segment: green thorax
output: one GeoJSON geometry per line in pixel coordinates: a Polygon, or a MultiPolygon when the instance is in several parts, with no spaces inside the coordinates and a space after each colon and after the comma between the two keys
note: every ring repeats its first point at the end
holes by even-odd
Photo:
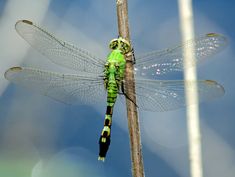
{"type": "Polygon", "coordinates": [[[113,50],[112,51],[109,55],[108,58],[108,62],[109,62],[124,63],[125,65],[125,60],[124,56],[120,50],[119,49],[113,50]]]}
{"type": "Polygon", "coordinates": [[[109,46],[110,50],[111,48],[111,52],[109,55],[107,59],[107,62],[105,66],[105,73],[106,81],[108,80],[109,82],[114,79],[120,82],[124,77],[126,61],[125,60],[124,55],[130,52],[131,51],[131,47],[129,42],[125,39],[121,37],[119,37],[119,38],[111,40],[109,46]]]}
{"type": "Polygon", "coordinates": [[[112,50],[112,51],[109,55],[107,59],[106,68],[106,74],[108,74],[110,76],[109,79],[117,79],[115,78],[123,79],[125,70],[125,66],[126,62],[124,56],[120,50],[116,49],[117,50],[112,50]]]}

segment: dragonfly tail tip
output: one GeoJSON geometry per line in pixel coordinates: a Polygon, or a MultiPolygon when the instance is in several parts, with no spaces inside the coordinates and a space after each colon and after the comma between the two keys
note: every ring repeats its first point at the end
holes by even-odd
{"type": "Polygon", "coordinates": [[[104,162],[105,161],[105,157],[103,157],[99,156],[98,159],[100,161],[104,162]]]}

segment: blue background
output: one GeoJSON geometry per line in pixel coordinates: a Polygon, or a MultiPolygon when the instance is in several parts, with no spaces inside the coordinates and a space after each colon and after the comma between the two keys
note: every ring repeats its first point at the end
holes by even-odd
{"type": "MultiPolygon", "coordinates": [[[[99,105],[68,106],[14,85],[10,84],[0,97],[0,152],[4,160],[0,163],[11,166],[9,171],[7,166],[0,168],[0,174],[12,176],[12,171],[17,171],[17,176],[45,177],[50,176],[65,177],[80,176],[107,176],[111,177],[122,176],[131,176],[131,164],[129,148],[129,143],[125,107],[118,101],[114,113],[114,123],[112,127],[112,141],[105,164],[97,161],[99,135],[102,129],[105,110],[105,102],[99,105]]],[[[203,79],[212,79],[223,85],[226,91],[225,96],[212,102],[202,103],[200,107],[202,138],[203,164],[205,176],[210,177],[229,177],[234,175],[235,150],[234,132],[235,99],[234,68],[235,14],[234,9],[235,1],[203,0],[198,0],[193,3],[196,36],[212,32],[224,34],[229,39],[229,46],[223,51],[212,57],[198,68],[198,78],[203,79]]],[[[76,1],[52,0],[41,25],[61,38],[71,42],[94,53],[100,57],[105,57],[108,53],[108,41],[117,36],[117,26],[115,1],[106,0],[100,1],[76,1]]],[[[148,177],[160,176],[165,177],[173,177],[189,176],[189,166],[185,109],[162,113],[140,112],[140,116],[145,174],[148,177]]],[[[180,42],[180,28],[177,1],[168,0],[148,1],[135,0],[137,1],[129,1],[129,19],[131,34],[131,38],[136,54],[173,46],[180,42]]],[[[30,48],[21,65],[56,69],[56,67],[45,58],[30,48]]],[[[168,79],[183,79],[181,74],[170,74],[168,79]]],[[[7,2],[2,0],[0,4],[0,18],[7,2]]],[[[29,15],[23,18],[31,19],[29,15]]],[[[0,61],[5,62],[5,58],[0,61]]],[[[0,51],[5,49],[1,47],[0,51]]],[[[12,18],[8,16],[4,18],[12,18]]],[[[12,49],[14,51],[14,43],[12,49]]]]}

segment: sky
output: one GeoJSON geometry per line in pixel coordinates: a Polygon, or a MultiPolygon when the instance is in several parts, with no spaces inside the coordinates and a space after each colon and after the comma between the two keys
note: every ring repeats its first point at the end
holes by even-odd
{"type": "MultiPolygon", "coordinates": [[[[93,105],[68,106],[36,93],[10,83],[4,79],[4,73],[10,66],[27,66],[58,71],[65,71],[60,67],[56,66],[29,46],[16,32],[14,28],[15,22],[20,19],[27,19],[39,24],[60,38],[70,42],[93,53],[99,57],[106,57],[109,51],[108,46],[109,41],[117,36],[117,26],[115,1],[105,0],[101,1],[47,0],[36,1],[24,0],[0,0],[0,114],[0,175],[8,177],[75,177],[106,176],[113,177],[120,176],[131,177],[131,165],[126,113],[123,103],[118,101],[114,111],[112,131],[112,141],[105,164],[97,161],[98,149],[98,139],[102,129],[105,110],[105,104],[93,105]]],[[[203,168],[206,177],[232,177],[235,173],[235,145],[234,136],[235,132],[234,125],[235,86],[233,79],[235,62],[234,58],[235,40],[235,33],[234,12],[235,2],[231,1],[207,0],[198,0],[193,2],[195,32],[196,36],[212,32],[223,34],[229,39],[228,47],[198,67],[198,78],[215,80],[225,88],[225,95],[213,101],[200,104],[200,114],[202,138],[203,168]]],[[[143,149],[143,154],[146,177],[189,177],[188,147],[187,143],[186,110],[183,108],[178,110],[160,113],[156,112],[139,111],[143,149]]],[[[131,39],[136,55],[154,50],[159,50],[179,44],[181,40],[177,1],[170,0],[146,1],[137,0],[128,2],[131,39]]],[[[182,74],[169,74],[166,79],[182,79],[182,74]]]]}

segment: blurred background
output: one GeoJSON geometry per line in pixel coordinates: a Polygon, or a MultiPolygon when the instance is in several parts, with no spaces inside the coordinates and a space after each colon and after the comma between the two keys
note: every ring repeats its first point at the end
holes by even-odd
{"type": "MultiPolygon", "coordinates": [[[[110,40],[117,37],[116,4],[114,0],[93,1],[89,0],[84,1],[48,0],[33,1],[27,0],[0,0],[0,127],[0,176],[9,177],[80,177],[103,176],[116,177],[120,176],[131,177],[131,164],[129,148],[129,139],[125,107],[121,102],[117,103],[114,112],[114,123],[112,127],[112,142],[105,163],[97,161],[98,153],[98,139],[102,129],[105,110],[105,102],[99,105],[68,106],[12,84],[4,79],[4,72],[11,66],[27,66],[55,70],[61,70],[46,58],[31,48],[15,31],[14,26],[17,20],[27,19],[39,24],[60,38],[86,49],[100,57],[106,57],[109,51],[107,46],[110,40]]],[[[215,80],[225,87],[225,96],[214,101],[200,104],[200,115],[201,125],[204,175],[208,177],[232,177],[235,173],[235,142],[234,137],[235,131],[234,127],[235,121],[235,85],[233,77],[235,73],[234,66],[235,33],[234,12],[235,2],[231,1],[209,0],[198,0],[193,2],[194,8],[195,32],[197,36],[212,32],[224,34],[229,40],[228,47],[198,67],[198,78],[215,80]]],[[[187,137],[185,109],[173,111],[157,113],[139,111],[141,127],[145,173],[149,177],[189,177],[189,167],[187,137]]],[[[177,1],[168,0],[148,1],[135,0],[129,2],[129,11],[131,38],[136,54],[172,47],[181,41],[177,1]]],[[[182,79],[182,74],[170,74],[163,79],[182,79]]]]}

